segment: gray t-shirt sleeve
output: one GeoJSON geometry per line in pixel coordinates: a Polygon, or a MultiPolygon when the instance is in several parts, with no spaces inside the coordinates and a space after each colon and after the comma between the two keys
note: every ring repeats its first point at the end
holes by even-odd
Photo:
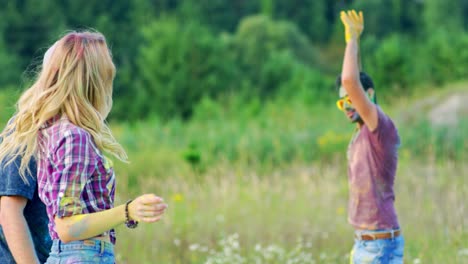
{"type": "MultiPolygon", "coordinates": [[[[26,170],[26,176],[28,183],[24,182],[20,175],[19,170],[20,162],[20,158],[16,158],[14,161],[6,165],[5,161],[0,162],[0,196],[21,196],[27,198],[28,200],[32,200],[34,193],[36,189],[36,175],[30,175],[26,170]]],[[[36,173],[36,165],[34,161],[31,161],[29,165],[32,174],[36,173]]]]}

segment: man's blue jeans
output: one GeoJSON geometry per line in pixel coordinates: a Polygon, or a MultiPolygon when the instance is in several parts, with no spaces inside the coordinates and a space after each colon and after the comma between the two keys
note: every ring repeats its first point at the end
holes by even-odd
{"type": "Polygon", "coordinates": [[[66,264],[70,263],[77,264],[85,263],[108,264],[115,264],[114,247],[112,243],[94,239],[87,239],[89,240],[73,241],[68,243],[64,243],[59,240],[54,240],[49,257],[47,260],[46,264],[66,264]]]}
{"type": "MultiPolygon", "coordinates": [[[[369,240],[365,240],[355,239],[355,243],[353,248],[351,252],[350,260],[350,264],[403,264],[404,240],[402,235],[398,236],[393,238],[383,239],[369,240]]],[[[365,234],[370,234],[383,231],[365,231],[365,234]]]]}

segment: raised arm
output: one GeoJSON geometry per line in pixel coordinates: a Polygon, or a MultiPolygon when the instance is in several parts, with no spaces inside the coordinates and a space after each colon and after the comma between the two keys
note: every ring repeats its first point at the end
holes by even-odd
{"type": "Polygon", "coordinates": [[[372,131],[378,126],[378,118],[376,105],[371,101],[364,90],[360,81],[359,48],[359,39],[364,27],[364,21],[362,13],[361,11],[358,15],[354,10],[346,12],[342,11],[340,15],[345,28],[346,47],[344,57],[342,69],[341,80],[343,88],[345,89],[354,107],[368,128],[372,131]]]}

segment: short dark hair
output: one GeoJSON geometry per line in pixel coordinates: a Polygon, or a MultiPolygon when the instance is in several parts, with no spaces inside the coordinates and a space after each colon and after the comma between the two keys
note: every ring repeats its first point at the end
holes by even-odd
{"type": "MultiPolygon", "coordinates": [[[[375,90],[374,84],[370,76],[364,72],[360,72],[360,81],[365,91],[366,91],[370,88],[372,88],[375,90]]],[[[335,84],[337,89],[339,89],[341,85],[341,75],[339,75],[336,80],[335,84]]]]}

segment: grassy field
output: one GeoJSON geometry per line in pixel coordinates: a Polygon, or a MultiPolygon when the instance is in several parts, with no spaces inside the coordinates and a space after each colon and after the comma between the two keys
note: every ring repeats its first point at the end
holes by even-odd
{"type": "MultiPolygon", "coordinates": [[[[119,263],[347,263],[348,255],[353,243],[352,230],[346,221],[347,189],[346,163],[344,153],[353,128],[338,111],[333,108],[333,104],[312,106],[301,103],[294,104],[267,103],[253,113],[231,112],[208,102],[194,119],[187,123],[176,121],[162,123],[156,120],[130,124],[114,124],[114,130],[129,151],[131,165],[117,164],[119,202],[143,192],[154,192],[166,199],[170,207],[164,219],[155,225],[143,225],[136,230],[118,229],[120,239],[117,245],[119,263]]],[[[381,106],[396,120],[402,139],[399,167],[396,184],[396,205],[406,242],[404,263],[468,263],[468,210],[466,203],[468,196],[468,166],[463,164],[467,156],[468,144],[465,139],[468,134],[468,123],[464,119],[456,126],[443,129],[434,128],[423,116],[430,106],[420,105],[416,98],[391,106],[381,106]],[[415,104],[419,107],[418,111],[410,110],[415,104]]],[[[437,95],[447,94],[447,88],[437,95]]],[[[458,85],[451,90],[459,91],[458,85]]]]}
{"type": "MultiPolygon", "coordinates": [[[[178,120],[163,122],[156,119],[129,123],[112,123],[113,132],[128,151],[131,164],[115,163],[118,183],[116,202],[121,203],[142,193],[153,192],[163,197],[170,206],[163,220],[155,224],[142,224],[134,231],[119,226],[116,251],[119,263],[162,263],[166,264],[211,263],[301,264],[314,263],[348,263],[348,255],[353,243],[353,231],[347,222],[347,182],[345,152],[353,128],[331,102],[317,105],[298,100],[290,102],[280,100],[263,103],[254,101],[243,104],[214,102],[206,100],[197,109],[193,120],[186,122],[178,120]]],[[[401,135],[400,161],[395,188],[397,210],[406,242],[404,263],[468,263],[468,165],[464,165],[468,152],[468,121],[462,117],[456,127],[436,128],[424,117],[445,95],[466,90],[466,82],[435,91],[430,99],[420,95],[404,100],[395,99],[392,105],[385,104],[381,107],[394,118],[401,135]]],[[[11,94],[0,94],[0,104],[9,105],[11,94]]],[[[7,109],[1,112],[3,121],[12,114],[7,109]]]]}
{"type": "MultiPolygon", "coordinates": [[[[228,166],[221,166],[205,173],[202,180],[195,174],[186,172],[163,179],[141,177],[141,191],[146,192],[154,191],[164,197],[170,206],[166,216],[161,222],[154,225],[143,225],[136,230],[118,229],[120,239],[116,248],[121,263],[345,263],[352,244],[352,231],[346,221],[347,184],[344,164],[330,165],[315,164],[308,166],[292,165],[287,169],[279,170],[269,175],[259,175],[248,170],[234,169],[228,166]]],[[[466,207],[468,166],[452,164],[434,165],[404,161],[400,166],[396,187],[397,199],[396,204],[406,241],[406,263],[468,263],[468,211],[466,207]]],[[[128,186],[124,183],[119,186],[119,194],[126,193],[128,186]]]]}

